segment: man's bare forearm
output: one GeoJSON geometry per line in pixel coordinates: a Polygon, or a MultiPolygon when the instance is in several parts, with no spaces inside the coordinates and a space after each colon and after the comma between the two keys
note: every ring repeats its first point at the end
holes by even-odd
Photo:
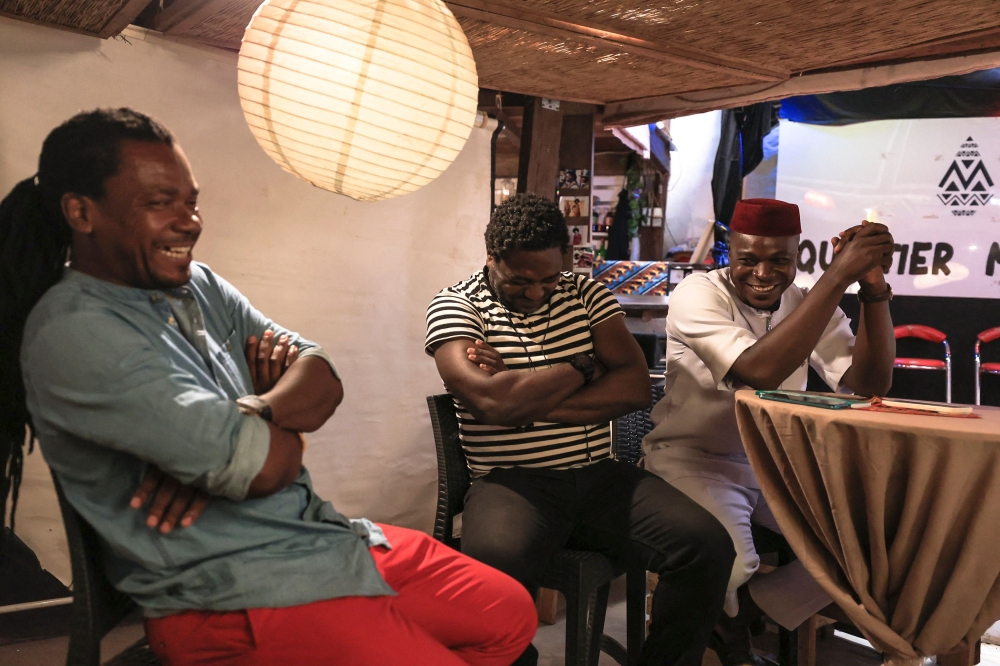
{"type": "MultiPolygon", "coordinates": [[[[506,371],[484,379],[484,385],[477,388],[477,394],[473,400],[462,400],[465,405],[481,423],[492,425],[514,426],[525,425],[542,420],[554,408],[579,389],[583,382],[582,374],[567,364],[560,364],[553,367],[534,372],[524,371],[506,371]]],[[[460,397],[465,392],[460,389],[454,392],[460,397]]]]}
{"type": "Polygon", "coordinates": [[[854,348],[851,367],[842,379],[842,383],[848,386],[857,393],[868,396],[885,396],[891,387],[893,365],[896,344],[888,301],[876,303],[862,303],[859,326],[854,348]]]}
{"type": "Polygon", "coordinates": [[[259,498],[275,494],[295,481],[301,471],[303,448],[301,437],[297,433],[286,431],[269,422],[268,426],[270,438],[268,454],[262,469],[252,481],[247,492],[247,499],[259,498]]]}
{"type": "Polygon", "coordinates": [[[318,429],[332,416],[343,397],[343,388],[326,361],[316,355],[299,359],[289,367],[271,390],[261,396],[271,407],[273,423],[282,429],[297,432],[312,432],[318,429]]]}
{"type": "Polygon", "coordinates": [[[582,425],[591,425],[606,422],[637,410],[647,408],[651,400],[651,392],[648,371],[644,368],[640,374],[631,368],[621,368],[612,371],[581,388],[564,400],[541,420],[548,422],[582,425]]]}

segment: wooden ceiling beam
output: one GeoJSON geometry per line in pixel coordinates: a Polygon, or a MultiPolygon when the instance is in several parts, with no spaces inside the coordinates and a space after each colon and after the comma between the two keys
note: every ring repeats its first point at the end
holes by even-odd
{"type": "Polygon", "coordinates": [[[515,146],[519,147],[521,142],[521,129],[518,125],[514,123],[509,114],[501,109],[496,109],[494,112],[499,120],[503,123],[503,131],[515,146]]]}
{"type": "Polygon", "coordinates": [[[175,0],[165,6],[165,8],[157,14],[152,23],[152,28],[161,32],[165,32],[171,28],[203,4],[206,0],[175,0]]]}
{"type": "Polygon", "coordinates": [[[514,128],[504,125],[502,133],[513,145],[513,146],[519,150],[520,148],[521,139],[519,133],[515,133],[513,130],[514,128]]]}
{"type": "Polygon", "coordinates": [[[981,52],[990,52],[1000,49],[1000,26],[967,32],[891,50],[874,53],[863,57],[836,62],[815,71],[822,72],[856,68],[861,65],[881,65],[929,58],[950,57],[981,52]]]}
{"type": "Polygon", "coordinates": [[[523,112],[524,99],[524,95],[510,92],[492,89],[481,85],[479,90],[478,103],[480,109],[491,108],[497,108],[497,96],[500,95],[501,105],[505,108],[516,109],[517,113],[523,112]]]}
{"type": "Polygon", "coordinates": [[[521,6],[510,5],[498,0],[445,0],[448,6],[456,16],[463,16],[507,27],[598,46],[616,48],[631,53],[707,71],[720,72],[750,80],[773,82],[784,81],[790,77],[790,72],[768,67],[744,60],[714,54],[689,47],[664,44],[610,30],[596,23],[578,20],[569,20],[550,14],[526,10],[521,6]]]}
{"type": "MultiPolygon", "coordinates": [[[[165,34],[183,36],[185,32],[216,15],[223,15],[229,0],[176,0],[154,19],[154,29],[161,31],[165,34]]],[[[241,32],[235,41],[221,40],[207,40],[196,36],[192,37],[199,41],[224,48],[234,48],[238,51],[243,36],[241,32]]]]}
{"type": "Polygon", "coordinates": [[[98,36],[105,39],[116,36],[120,33],[137,18],[142,11],[150,4],[150,0],[129,0],[119,9],[117,13],[110,18],[98,34],[98,36]]]}

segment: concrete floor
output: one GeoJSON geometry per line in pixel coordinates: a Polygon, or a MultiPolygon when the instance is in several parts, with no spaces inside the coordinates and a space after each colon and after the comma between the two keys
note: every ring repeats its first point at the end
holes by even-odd
{"type": "MultiPolygon", "coordinates": [[[[0,647],[0,663],[4,666],[59,666],[65,662],[68,645],[68,637],[55,638],[0,647]]],[[[105,661],[131,646],[143,636],[144,632],[141,622],[133,621],[119,625],[102,640],[102,657],[105,661]]]]}
{"type": "MultiPolygon", "coordinates": [[[[869,647],[864,647],[850,642],[837,639],[820,642],[816,666],[881,666],[882,661],[879,655],[869,647]]],[[[540,625],[534,643],[540,653],[539,666],[563,666],[565,651],[565,607],[560,600],[558,622],[552,626],[540,625]]],[[[625,645],[626,625],[625,598],[624,579],[619,579],[612,586],[605,628],[605,632],[625,645]]],[[[719,662],[712,651],[707,650],[703,662],[703,666],[720,666],[719,662]]],[[[615,662],[607,655],[602,653],[599,666],[614,666],[615,662]]],[[[1000,656],[995,664],[988,664],[984,662],[984,666],[1000,666],[1000,656]]]]}
{"type": "MultiPolygon", "coordinates": [[[[882,666],[881,656],[865,642],[856,639],[850,640],[835,637],[818,641],[816,666],[882,666]]],[[[539,666],[564,666],[565,607],[560,601],[559,618],[556,624],[550,626],[540,625],[534,643],[540,654],[539,666]]],[[[625,644],[626,620],[624,579],[620,579],[612,585],[610,600],[604,632],[625,644]]],[[[1000,647],[983,643],[981,666],[1000,666],[1000,647]]],[[[702,666],[721,666],[712,651],[706,650],[702,666]]],[[[599,662],[600,666],[614,666],[615,662],[603,653],[599,662]]]]}
{"type": "MultiPolygon", "coordinates": [[[[57,666],[64,663],[69,639],[62,637],[45,640],[0,647],[0,663],[4,666],[57,666]]],[[[835,637],[819,641],[816,666],[881,666],[881,657],[869,646],[835,637]]],[[[539,666],[564,666],[565,609],[561,601],[557,623],[553,625],[540,625],[534,643],[540,654],[539,666]]],[[[624,578],[613,584],[605,628],[605,632],[625,644],[625,601],[624,578]]],[[[102,643],[102,657],[107,661],[142,637],[143,630],[141,623],[132,620],[111,631],[102,643]]],[[[983,644],[981,666],[1000,666],[1000,646],[983,644]]],[[[711,651],[707,651],[702,666],[719,666],[719,662],[711,651]]],[[[600,666],[614,666],[615,662],[603,653],[599,662],[600,666]]]]}

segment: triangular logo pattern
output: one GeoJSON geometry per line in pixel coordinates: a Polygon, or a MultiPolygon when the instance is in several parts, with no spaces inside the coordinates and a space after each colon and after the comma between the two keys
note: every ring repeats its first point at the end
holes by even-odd
{"type": "Polygon", "coordinates": [[[986,189],[995,186],[978,150],[978,145],[970,135],[962,145],[938,186],[943,191],[937,195],[943,204],[952,208],[952,214],[958,216],[973,216],[978,208],[988,203],[993,195],[986,189]]]}

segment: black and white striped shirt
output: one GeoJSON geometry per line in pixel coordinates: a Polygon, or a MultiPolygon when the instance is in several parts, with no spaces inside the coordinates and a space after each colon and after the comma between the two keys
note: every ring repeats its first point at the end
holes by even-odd
{"type": "MultiPolygon", "coordinates": [[[[482,340],[499,351],[509,371],[535,371],[565,362],[578,353],[593,353],[591,327],[623,312],[616,299],[606,287],[583,275],[563,272],[548,304],[537,312],[527,315],[507,310],[492,293],[482,270],[470,278],[440,292],[428,306],[425,351],[430,355],[442,342],[463,338],[482,340]]],[[[607,422],[588,426],[540,422],[524,427],[482,425],[455,399],[461,438],[472,475],[481,476],[494,467],[524,466],[563,469],[582,466],[610,457],[610,430],[607,422]]]]}

